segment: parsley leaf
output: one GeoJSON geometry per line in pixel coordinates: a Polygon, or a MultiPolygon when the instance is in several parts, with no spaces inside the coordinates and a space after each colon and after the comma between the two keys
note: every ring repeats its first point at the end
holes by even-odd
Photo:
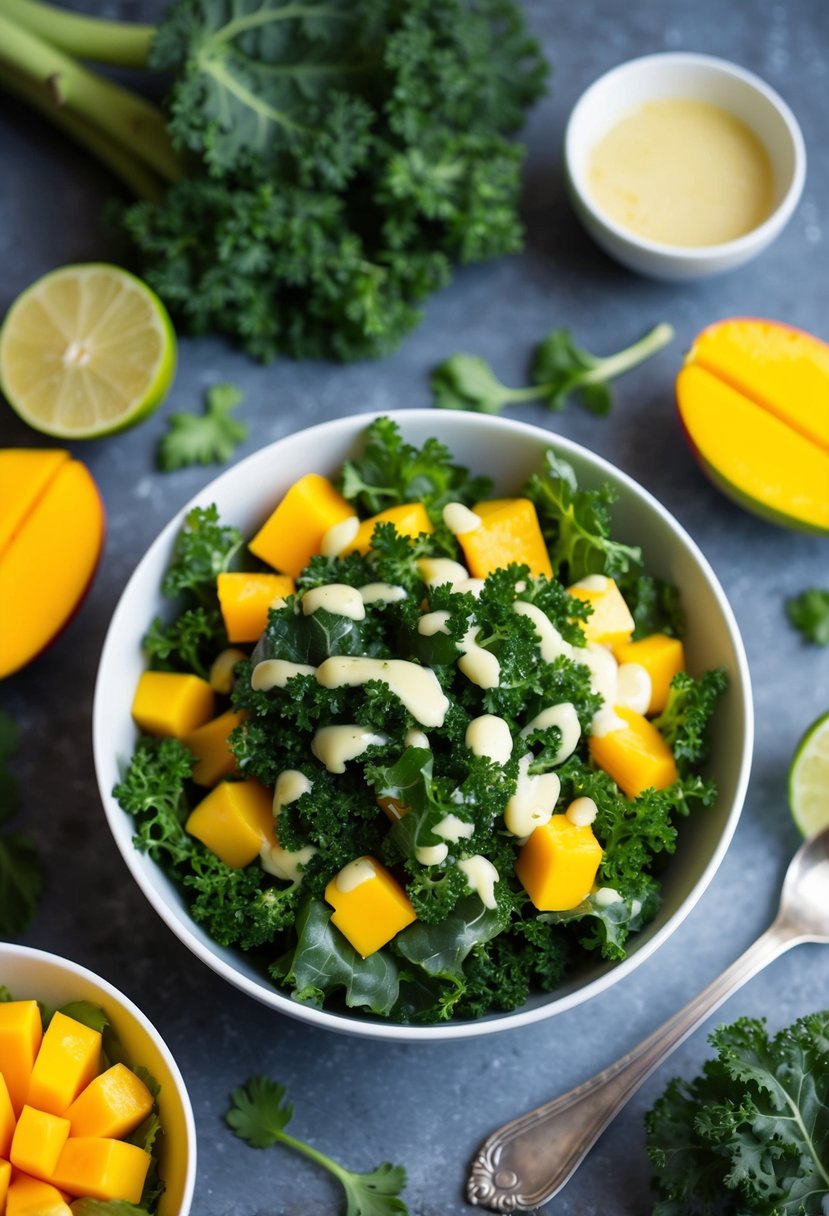
{"type": "Polygon", "coordinates": [[[786,600],[786,613],[791,624],[803,634],[804,639],[816,645],[829,645],[829,589],[810,588],[786,600]]]}
{"type": "Polygon", "coordinates": [[[407,1213],[407,1206],[399,1196],[407,1181],[404,1167],[385,1162],[371,1172],[351,1172],[323,1153],[285,1131],[293,1115],[293,1105],[287,1101],[285,1086],[259,1075],[249,1080],[245,1087],[236,1089],[231,1096],[232,1105],[224,1117],[233,1131],[253,1148],[264,1148],[282,1144],[304,1155],[331,1173],[342,1185],[347,1201],[345,1216],[389,1216],[394,1213],[407,1213]]]}
{"type": "Polygon", "coordinates": [[[187,592],[207,607],[214,608],[217,604],[216,581],[218,574],[228,570],[245,542],[238,528],[221,524],[215,503],[205,508],[195,507],[189,511],[177,538],[171,563],[162,580],[162,593],[170,599],[187,592]]]}
{"type": "Polygon", "coordinates": [[[216,384],[206,391],[206,411],[200,415],[188,412],[172,414],[167,421],[169,429],[160,442],[158,457],[159,466],[164,471],[171,471],[195,464],[225,463],[230,459],[237,445],[247,437],[248,425],[230,416],[243,399],[242,391],[230,384],[216,384]]]}
{"type": "MultiPolygon", "coordinates": [[[[32,921],[43,884],[42,866],[34,843],[21,833],[4,830],[0,836],[0,934],[12,937],[23,932],[32,921]]],[[[4,825],[19,809],[19,789],[17,781],[7,764],[8,759],[17,751],[19,736],[15,721],[4,711],[0,709],[0,825],[4,825]]]]}

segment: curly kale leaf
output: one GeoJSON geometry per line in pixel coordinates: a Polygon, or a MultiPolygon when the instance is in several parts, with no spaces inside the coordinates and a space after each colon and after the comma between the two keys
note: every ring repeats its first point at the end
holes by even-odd
{"type": "Polygon", "coordinates": [[[633,640],[639,640],[652,634],[661,633],[680,638],[685,634],[685,619],[678,588],[664,580],[645,574],[632,571],[618,579],[618,586],[634,620],[633,640]]]}
{"type": "Polygon", "coordinates": [[[660,903],[659,889],[654,879],[641,874],[638,885],[634,882],[628,883],[625,897],[615,891],[608,891],[608,898],[593,891],[577,906],[566,911],[540,914],[537,919],[552,925],[570,925],[577,931],[579,944],[583,949],[599,951],[604,959],[618,962],[626,957],[625,944],[630,933],[637,931],[650,921],[658,910],[660,903]]]}
{"type": "Polygon", "coordinates": [[[526,487],[526,493],[535,504],[550,553],[550,559],[561,581],[571,584],[590,574],[604,574],[615,579],[642,566],[641,549],[613,540],[611,536],[611,508],[616,498],[614,490],[607,484],[596,490],[579,490],[573,466],[550,450],[546,455],[545,470],[540,474],[533,474],[526,487]]]}
{"type": "Polygon", "coordinates": [[[684,773],[704,760],[708,753],[710,744],[708,728],[718,698],[728,687],[728,677],[724,668],[715,668],[704,673],[698,680],[681,671],[672,680],[666,707],[653,721],[673,752],[678,768],[684,773]]]}
{"type": "Polygon", "coordinates": [[[148,657],[150,667],[155,670],[192,672],[208,680],[210,666],[217,653],[227,645],[227,635],[221,614],[218,609],[199,606],[185,611],[168,625],[156,616],[143,640],[143,647],[148,657]]]}
{"type": "Polygon", "coordinates": [[[244,546],[244,539],[238,528],[221,524],[217,507],[213,503],[207,507],[194,507],[187,514],[176,540],[171,561],[162,581],[162,593],[171,599],[183,594],[188,594],[205,607],[212,608],[216,603],[216,580],[218,575],[230,569],[235,559],[244,546]]]}

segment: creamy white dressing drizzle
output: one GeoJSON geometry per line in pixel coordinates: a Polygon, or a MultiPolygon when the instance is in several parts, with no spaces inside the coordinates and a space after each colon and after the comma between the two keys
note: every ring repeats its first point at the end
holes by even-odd
{"type": "Polygon", "coordinates": [[[377,872],[371,857],[360,857],[346,864],[335,877],[334,882],[337,890],[344,894],[349,893],[364,883],[377,878],[377,872]]]}
{"type": "Polygon", "coordinates": [[[526,724],[519,733],[523,739],[535,730],[557,727],[561,732],[561,743],[551,763],[560,764],[574,752],[581,735],[581,728],[575,708],[569,701],[544,709],[526,724]]]}
{"type": "Polygon", "coordinates": [[[323,535],[320,547],[321,554],[325,557],[335,557],[340,555],[354,540],[359,530],[360,522],[356,515],[352,515],[330,527],[323,535]]]}
{"type": "Polygon", "coordinates": [[[532,775],[528,771],[533,759],[532,753],[527,753],[520,759],[516,790],[507,803],[504,813],[505,826],[511,834],[522,839],[528,837],[533,831],[551,818],[560,792],[560,780],[554,772],[532,775]]]}
{"type": "Polygon", "coordinates": [[[383,682],[421,725],[428,727],[441,727],[449,707],[449,702],[432,670],[409,661],[396,659],[382,659],[354,656],[337,656],[326,659],[316,670],[316,678],[323,687],[359,686],[370,680],[383,682]]]}
{"type": "Polygon", "coordinates": [[[577,589],[581,589],[591,593],[601,594],[607,590],[610,581],[608,577],[598,574],[591,574],[576,582],[569,590],[577,589]]]}
{"type": "Polygon", "coordinates": [[[497,657],[478,645],[477,640],[479,629],[474,625],[469,627],[458,646],[462,653],[457,665],[459,670],[475,685],[484,689],[497,687],[500,679],[500,664],[497,657]]]}
{"type": "Polygon", "coordinates": [[[587,644],[580,656],[579,660],[590,670],[592,689],[602,697],[606,706],[615,704],[617,700],[618,664],[614,656],[606,646],[592,642],[587,644]]]}
{"type": "Polygon", "coordinates": [[[453,590],[457,584],[469,579],[470,575],[466,567],[453,559],[437,557],[424,557],[417,560],[417,569],[424,582],[431,588],[449,583],[453,590]]]}
{"type": "Polygon", "coordinates": [[[499,875],[495,866],[483,855],[477,854],[457,862],[457,867],[462,871],[471,890],[478,895],[485,907],[493,909],[497,906],[494,891],[495,883],[499,882],[499,875]]]}
{"type": "Polygon", "coordinates": [[[552,662],[560,656],[575,658],[575,648],[565,641],[559,632],[546,615],[537,605],[521,600],[516,600],[513,605],[513,610],[518,614],[527,617],[533,625],[540,640],[540,651],[542,659],[547,662],[552,662]]]}
{"type": "Polygon", "coordinates": [[[569,805],[565,813],[566,817],[574,826],[581,827],[590,826],[595,820],[598,813],[598,808],[593,798],[582,796],[573,800],[569,805]]]}
{"type": "Polygon", "coordinates": [[[306,617],[321,609],[333,614],[346,617],[357,621],[365,619],[365,605],[359,590],[349,585],[332,583],[312,588],[305,592],[302,598],[302,609],[306,617]]]}
{"type": "Polygon", "coordinates": [[[441,610],[422,614],[418,621],[418,633],[422,636],[433,636],[438,633],[449,634],[448,624],[451,614],[447,611],[441,610]]]}
{"type": "Polygon", "coordinates": [[[295,801],[304,794],[310,792],[313,787],[313,783],[305,774],[298,770],[288,769],[281,772],[278,776],[275,784],[273,802],[274,813],[276,816],[282,807],[295,801]]]}
{"type": "Polygon", "coordinates": [[[255,690],[267,691],[275,687],[284,688],[289,680],[298,675],[314,675],[318,669],[310,665],[297,663],[280,659],[267,659],[258,663],[253,670],[251,677],[251,687],[255,690]]]}
{"type": "Polygon", "coordinates": [[[387,603],[393,603],[405,599],[407,595],[405,589],[401,586],[383,582],[374,582],[359,587],[359,593],[364,604],[369,604],[378,602],[387,603]]]}
{"type": "Polygon", "coordinates": [[[612,706],[606,706],[599,710],[592,718],[590,732],[592,737],[599,738],[619,730],[627,729],[627,724],[614,710],[612,706]]]}
{"type": "Polygon", "coordinates": [[[593,898],[595,903],[599,906],[608,906],[614,903],[621,901],[623,897],[616,889],[605,886],[597,889],[594,893],[593,898]]]}
{"type": "Polygon", "coordinates": [[[471,720],[466,728],[465,739],[466,746],[476,755],[487,757],[497,764],[502,766],[507,763],[512,753],[513,741],[508,723],[501,717],[490,714],[485,714],[471,720]]]}
{"type": "MultiPolygon", "coordinates": [[[[298,850],[290,851],[278,844],[274,845],[264,841],[260,850],[260,862],[263,869],[278,879],[296,884],[301,881],[303,868],[317,851],[314,846],[308,845],[298,850]]],[[[308,777],[300,771],[288,769],[281,772],[277,778],[274,789],[273,804],[275,821],[281,809],[312,789],[312,783],[308,777]]]]}
{"type": "Polygon", "coordinates": [[[372,745],[382,745],[388,742],[387,736],[373,732],[357,724],[335,724],[318,728],[311,741],[311,751],[330,773],[343,773],[348,762],[360,756],[372,745]]]}
{"type": "Polygon", "coordinates": [[[477,598],[481,595],[485,585],[485,580],[480,578],[470,578],[461,580],[453,586],[453,591],[460,594],[467,593],[471,594],[477,598]]]}
{"type": "Polygon", "coordinates": [[[617,679],[617,694],[616,703],[644,715],[649,708],[652,692],[652,683],[650,675],[643,665],[633,662],[619,664],[617,679]]]}
{"type": "Polygon", "coordinates": [[[480,527],[482,522],[481,517],[460,502],[450,502],[443,508],[442,515],[443,520],[447,527],[454,535],[459,536],[473,531],[480,527]]]}
{"type": "Polygon", "coordinates": [[[448,855],[448,846],[444,843],[432,846],[420,846],[415,848],[415,856],[417,861],[423,866],[439,865],[443,863],[448,855]]]}
{"type": "Polygon", "coordinates": [[[461,819],[452,813],[448,813],[433,829],[433,834],[438,836],[452,843],[456,843],[462,839],[467,839],[474,835],[474,824],[461,819]]]}
{"type": "Polygon", "coordinates": [[[404,746],[426,749],[430,749],[430,743],[428,737],[424,732],[414,728],[410,728],[406,733],[404,737],[404,746]]]}

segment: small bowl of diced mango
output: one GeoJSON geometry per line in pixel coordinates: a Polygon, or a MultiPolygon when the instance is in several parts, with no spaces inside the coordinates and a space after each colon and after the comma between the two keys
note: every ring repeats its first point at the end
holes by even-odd
{"type": "Polygon", "coordinates": [[[48,1212],[50,1216],[71,1216],[71,1204],[80,1198],[122,1204],[148,1216],[187,1216],[191,1206],[196,1166],[196,1138],[193,1114],[183,1079],[166,1044],[141,1010],[104,979],[67,959],[31,948],[2,943],[0,949],[0,1209],[8,1213],[48,1212]]]}

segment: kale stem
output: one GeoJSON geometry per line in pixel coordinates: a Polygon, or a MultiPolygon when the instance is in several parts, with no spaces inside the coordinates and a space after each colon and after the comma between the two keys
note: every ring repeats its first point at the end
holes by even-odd
{"type": "Polygon", "coordinates": [[[166,181],[172,183],[183,177],[183,167],[173,148],[166,130],[165,116],[159,108],[131,91],[81,66],[76,61],[0,14],[0,65],[31,81],[35,87],[42,87],[53,108],[63,107],[106,136],[125,151],[139,157],[166,181]]]}
{"type": "Polygon", "coordinates": [[[665,321],[654,327],[650,332],[629,347],[613,355],[598,359],[594,367],[584,373],[580,379],[582,384],[600,383],[611,380],[645,360],[672,340],[674,333],[673,327],[665,321]]]}
{"type": "Polygon", "coordinates": [[[151,42],[155,32],[155,26],[83,16],[37,0],[2,0],[3,15],[65,53],[119,67],[136,68],[146,67],[151,42]]]}

